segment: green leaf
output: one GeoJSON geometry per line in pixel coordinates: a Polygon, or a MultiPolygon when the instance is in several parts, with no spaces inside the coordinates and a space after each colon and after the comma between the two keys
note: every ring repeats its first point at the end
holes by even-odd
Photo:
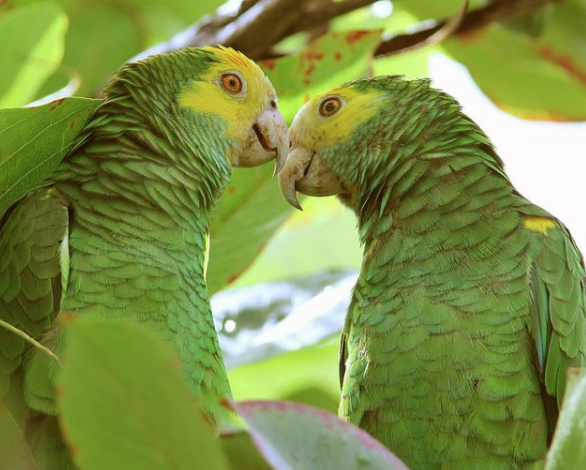
{"type": "Polygon", "coordinates": [[[0,399],[0,470],[36,470],[37,466],[35,462],[30,449],[27,444],[23,433],[10,413],[2,401],[0,399]]]}
{"type": "Polygon", "coordinates": [[[545,470],[574,470],[582,469],[586,460],[586,428],[584,424],[586,413],[586,371],[579,369],[569,369],[564,400],[550,449],[546,457],[545,470]]]}
{"type": "Polygon", "coordinates": [[[180,362],[169,344],[163,342],[156,335],[139,324],[117,320],[70,317],[64,324],[67,336],[67,348],[59,383],[59,403],[65,433],[74,450],[74,457],[78,466],[87,470],[164,470],[204,468],[211,470],[227,470],[228,466],[212,431],[205,422],[201,412],[188,390],[182,375],[180,362]]]}
{"type": "Polygon", "coordinates": [[[231,287],[237,288],[269,281],[286,280],[296,277],[312,275],[317,272],[337,270],[358,269],[362,261],[362,252],[354,213],[345,207],[335,197],[321,198],[306,197],[303,201],[303,212],[295,211],[269,242],[264,250],[242,277],[237,280],[231,287]]]}
{"type": "MultiPolygon", "coordinates": [[[[517,26],[522,22],[531,26],[526,32],[519,28],[511,28],[510,21],[503,25],[494,24],[467,35],[441,43],[445,51],[468,68],[473,78],[489,99],[506,112],[525,119],[567,121],[586,121],[586,38],[583,32],[586,28],[586,3],[582,0],[568,0],[516,19],[517,26]],[[546,17],[542,24],[533,25],[538,13],[546,17]]],[[[453,14],[461,5],[461,0],[445,0],[441,2],[430,2],[426,0],[398,0],[393,4],[417,16],[419,20],[444,18],[453,14]]],[[[481,7],[483,3],[477,0],[471,3],[471,10],[481,7]]]]}
{"type": "Polygon", "coordinates": [[[233,431],[224,433],[220,437],[220,441],[225,454],[228,458],[232,470],[274,470],[263,458],[255,446],[248,432],[242,431],[233,431]]]}
{"type": "MultiPolygon", "coordinates": [[[[89,0],[54,0],[64,8],[70,18],[70,27],[65,39],[65,52],[62,69],[48,80],[42,88],[40,95],[48,94],[60,88],[63,84],[63,76],[72,77],[79,77],[81,83],[77,94],[88,96],[97,96],[109,76],[137,54],[158,42],[165,41],[197,20],[204,14],[210,13],[224,2],[220,0],[141,0],[111,0],[104,2],[89,0]]],[[[12,0],[17,5],[28,4],[36,0],[12,0]]]]}
{"type": "Polygon", "coordinates": [[[354,470],[358,468],[365,470],[407,470],[406,466],[383,445],[354,425],[342,421],[330,413],[298,403],[271,401],[250,401],[233,404],[234,408],[250,427],[250,432],[260,452],[276,470],[354,470]]]}
{"type": "Polygon", "coordinates": [[[298,109],[312,97],[328,88],[359,77],[367,75],[369,63],[376,48],[380,42],[381,30],[355,30],[343,32],[331,32],[310,43],[299,53],[279,59],[261,61],[260,64],[275,87],[279,98],[279,107],[284,116],[286,121],[290,123],[298,109]]]}
{"type": "MultiPolygon", "coordinates": [[[[231,183],[224,192],[211,227],[210,259],[207,276],[208,288],[213,293],[237,279],[258,255],[276,230],[293,210],[283,199],[276,180],[272,178],[272,168],[267,166],[257,169],[248,169],[234,172],[231,183]]],[[[279,97],[279,107],[287,122],[291,122],[298,109],[312,96],[330,87],[366,74],[373,53],[380,41],[380,31],[357,30],[343,33],[339,32],[330,33],[309,44],[298,54],[260,63],[274,85],[279,97]]]]}
{"type": "Polygon", "coordinates": [[[570,60],[566,62],[565,56],[559,55],[551,49],[539,44],[531,37],[494,24],[471,36],[447,41],[444,47],[454,58],[467,66],[475,81],[487,96],[498,106],[509,113],[527,119],[567,121],[579,121],[586,120],[586,68],[582,69],[570,60]]]}
{"type": "Polygon", "coordinates": [[[45,80],[56,71],[63,57],[64,49],[64,39],[68,22],[67,17],[61,8],[52,3],[42,2],[19,8],[14,9],[0,16],[0,71],[0,108],[20,106],[32,101],[45,80]]]}
{"type": "Polygon", "coordinates": [[[69,15],[71,23],[69,32],[66,38],[66,47],[63,62],[64,66],[75,70],[82,80],[77,94],[91,96],[99,92],[111,74],[121,67],[128,60],[141,50],[141,45],[133,18],[117,9],[115,3],[93,2],[85,5],[69,15]]]}
{"type": "Polygon", "coordinates": [[[219,208],[212,221],[211,230],[210,259],[207,276],[208,291],[212,294],[234,281],[250,264],[258,255],[270,238],[291,212],[291,207],[280,194],[276,178],[272,178],[272,165],[248,169],[234,169],[230,184],[225,190],[220,202],[219,208]]]}
{"type": "Polygon", "coordinates": [[[11,204],[27,192],[43,182],[59,164],[73,144],[76,137],[100,101],[82,98],[68,98],[37,107],[0,110],[0,218],[11,204]]]}

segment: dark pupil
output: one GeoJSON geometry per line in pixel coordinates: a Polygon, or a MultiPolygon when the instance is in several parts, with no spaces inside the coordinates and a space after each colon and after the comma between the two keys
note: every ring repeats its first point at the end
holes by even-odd
{"type": "Polygon", "coordinates": [[[237,87],[237,81],[233,78],[229,80],[229,83],[230,87],[235,88],[237,87]]]}
{"type": "Polygon", "coordinates": [[[336,106],[334,102],[332,101],[327,103],[325,108],[327,113],[331,113],[335,111],[336,106]]]}

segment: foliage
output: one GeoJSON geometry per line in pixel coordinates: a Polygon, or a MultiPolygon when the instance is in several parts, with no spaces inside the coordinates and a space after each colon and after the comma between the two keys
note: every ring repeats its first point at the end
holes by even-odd
{"type": "Polygon", "coordinates": [[[24,469],[29,470],[37,470],[36,464],[25,439],[24,434],[1,400],[0,401],[0,470],[7,470],[11,469],[16,470],[24,469]]]}
{"type": "MultiPolygon", "coordinates": [[[[208,276],[209,290],[240,302],[219,320],[225,327],[227,320],[238,324],[232,335],[224,334],[224,344],[240,340],[234,353],[226,346],[230,377],[236,399],[291,399],[336,413],[338,389],[337,350],[345,297],[328,311],[320,299],[337,286],[330,270],[359,268],[361,254],[352,216],[334,201],[311,200],[304,204],[305,213],[295,215],[279,194],[270,166],[234,171],[213,221],[208,276]],[[225,291],[227,286],[249,287],[249,294],[261,300],[283,288],[286,297],[245,306],[241,301],[242,291],[225,291]],[[309,294],[302,282],[291,277],[319,273],[308,281],[318,287],[309,294]],[[248,315],[254,316],[256,327],[241,321],[248,315]],[[279,280],[280,284],[257,284],[279,280]]],[[[379,0],[377,8],[365,7],[337,17],[327,26],[287,36],[261,64],[278,91],[282,113],[288,122],[303,103],[326,87],[368,74],[404,74],[410,77],[426,77],[430,54],[440,51],[465,65],[483,92],[504,111],[526,119],[575,121],[586,120],[586,1],[578,0],[554,2],[528,15],[496,22],[432,47],[390,57],[378,56],[377,49],[390,36],[408,32],[425,20],[449,17],[459,8],[462,0],[396,0],[392,3],[379,0]]],[[[223,0],[108,0],[11,0],[0,4],[0,109],[0,122],[0,217],[13,202],[48,177],[74,143],[77,134],[99,102],[100,89],[114,71],[136,55],[178,33],[222,5],[223,0]],[[83,95],[31,108],[17,108],[54,93],[83,95]]],[[[82,468],[193,468],[193,462],[212,470],[216,468],[271,469],[262,456],[267,449],[256,450],[248,434],[240,432],[223,435],[220,448],[187,392],[170,349],[137,326],[95,320],[72,321],[67,326],[71,339],[62,377],[63,426],[76,449],[75,457],[82,468]]],[[[580,377],[565,403],[546,469],[579,468],[583,438],[582,420],[584,377],[580,377]]],[[[267,421],[250,425],[266,439],[274,438],[270,448],[311,435],[318,413],[300,408],[298,424],[273,428],[280,419],[290,419],[288,405],[279,405],[286,416],[277,418],[273,405],[267,405],[268,414],[258,415],[267,421]]],[[[0,401],[0,469],[36,468],[21,431],[0,401]]],[[[251,403],[233,405],[252,421],[261,407],[251,403]]],[[[479,9],[491,1],[473,0],[470,8],[479,9]]],[[[316,442],[307,438],[302,444],[309,454],[316,442]]],[[[299,468],[294,465],[286,467],[269,457],[275,468],[299,468]]],[[[281,446],[280,458],[287,460],[288,446],[281,446]]]]}
{"type": "Polygon", "coordinates": [[[45,179],[57,166],[73,145],[75,137],[85,124],[99,101],[85,98],[68,98],[35,108],[6,109],[0,111],[0,218],[10,205],[28,191],[42,183],[45,179]]]}
{"type": "MultiPolygon", "coordinates": [[[[62,426],[76,464],[84,469],[166,470],[199,468],[209,470],[247,469],[304,470],[332,469],[353,470],[359,462],[361,469],[407,470],[405,466],[382,445],[353,425],[341,421],[329,413],[299,404],[270,401],[257,401],[228,404],[247,422],[253,440],[249,439],[243,430],[225,432],[221,443],[214,439],[214,432],[191,397],[182,376],[180,363],[169,344],[165,343],[144,326],[122,320],[65,316],[63,323],[68,338],[68,342],[60,376],[58,397],[62,426]],[[325,447],[331,455],[330,463],[325,467],[321,456],[325,447]]],[[[20,430],[0,401],[0,444],[2,464],[13,463],[12,470],[36,468],[20,430]]]]}

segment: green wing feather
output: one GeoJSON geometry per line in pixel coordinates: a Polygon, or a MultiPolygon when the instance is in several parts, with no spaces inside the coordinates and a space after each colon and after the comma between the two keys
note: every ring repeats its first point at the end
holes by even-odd
{"type": "Polygon", "coordinates": [[[586,336],[585,273],[583,259],[568,231],[564,225],[552,218],[543,219],[545,224],[541,230],[527,229],[532,245],[534,260],[532,264],[532,287],[533,301],[531,306],[532,326],[532,335],[535,341],[539,368],[547,393],[557,399],[558,408],[563,398],[567,369],[573,367],[583,367],[586,363],[586,336]]]}
{"type": "MultiPolygon", "coordinates": [[[[0,227],[0,317],[50,347],[56,335],[52,325],[58,313],[66,284],[68,251],[66,245],[69,219],[68,208],[50,188],[43,188],[32,193],[15,205],[4,217],[0,227]]],[[[10,385],[10,378],[25,361],[32,365],[26,368],[24,391],[28,403],[32,408],[52,414],[54,410],[52,387],[48,386],[47,370],[38,375],[40,367],[54,368],[53,360],[43,353],[33,349],[21,338],[4,329],[0,329],[0,398],[6,393],[10,385]]]]}

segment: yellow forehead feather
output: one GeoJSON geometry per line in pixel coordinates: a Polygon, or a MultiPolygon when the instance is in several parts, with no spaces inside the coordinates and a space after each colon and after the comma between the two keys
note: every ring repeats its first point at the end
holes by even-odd
{"type": "Polygon", "coordinates": [[[216,56],[219,60],[211,65],[207,71],[195,80],[180,93],[178,101],[181,106],[193,110],[199,114],[216,116],[226,124],[225,133],[227,137],[238,142],[244,141],[258,115],[271,99],[276,99],[274,88],[259,66],[243,54],[230,48],[205,46],[203,50],[216,56]],[[241,96],[228,94],[218,86],[218,79],[221,74],[230,71],[236,71],[240,73],[246,82],[246,92],[241,96]]]}
{"type": "Polygon", "coordinates": [[[381,90],[358,90],[353,85],[348,85],[331,89],[315,97],[302,107],[295,117],[291,127],[291,140],[294,145],[301,144],[316,150],[332,146],[347,140],[358,127],[371,118],[378,112],[380,99],[385,95],[381,90]],[[319,107],[323,100],[330,96],[337,96],[342,100],[343,104],[339,112],[329,117],[324,117],[319,114],[319,107]]]}
{"type": "Polygon", "coordinates": [[[220,46],[206,46],[201,49],[214,55],[220,59],[220,62],[227,64],[232,64],[234,68],[235,68],[242,72],[247,71],[252,74],[259,73],[263,74],[259,66],[246,56],[240,52],[228,47],[220,46]]]}

